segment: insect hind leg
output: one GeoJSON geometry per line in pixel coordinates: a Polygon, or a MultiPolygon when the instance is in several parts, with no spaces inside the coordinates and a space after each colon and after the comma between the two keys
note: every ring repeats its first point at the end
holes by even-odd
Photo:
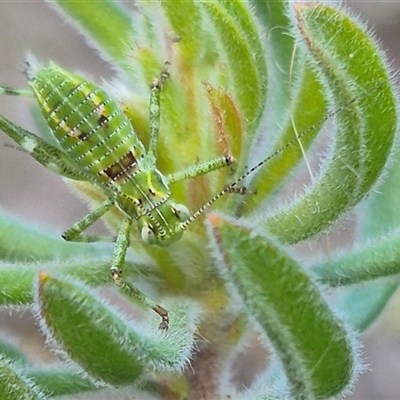
{"type": "Polygon", "coordinates": [[[68,241],[84,243],[101,242],[115,242],[116,238],[112,236],[83,235],[82,232],[90,226],[105,214],[111,207],[115,203],[111,200],[107,200],[101,204],[101,205],[78,221],[63,233],[62,236],[64,240],[68,241]]]}

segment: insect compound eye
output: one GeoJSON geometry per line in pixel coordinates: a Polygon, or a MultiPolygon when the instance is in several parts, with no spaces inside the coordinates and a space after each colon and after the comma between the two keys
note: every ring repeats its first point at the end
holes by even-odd
{"type": "Polygon", "coordinates": [[[171,207],[172,211],[178,218],[181,222],[183,222],[190,218],[190,213],[188,209],[183,205],[179,204],[175,204],[175,205],[171,207]]]}
{"type": "Polygon", "coordinates": [[[141,236],[143,241],[147,244],[156,244],[157,242],[157,238],[155,233],[152,228],[148,225],[145,225],[141,230],[141,236]]]}

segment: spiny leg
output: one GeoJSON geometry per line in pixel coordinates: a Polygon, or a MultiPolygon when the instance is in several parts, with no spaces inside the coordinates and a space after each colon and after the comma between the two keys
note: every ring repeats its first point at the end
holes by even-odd
{"type": "MultiPolygon", "coordinates": [[[[195,177],[206,174],[214,170],[229,166],[235,163],[235,159],[231,155],[226,155],[202,163],[196,164],[184,170],[168,175],[167,174],[167,179],[169,184],[180,181],[195,177]]],[[[228,189],[225,193],[231,193],[243,195],[248,194],[256,194],[256,191],[249,191],[244,185],[239,187],[233,187],[228,189]]]]}
{"type": "Polygon", "coordinates": [[[16,125],[6,118],[0,115],[0,129],[4,132],[19,145],[24,152],[26,152],[43,166],[56,173],[71,179],[80,180],[88,180],[85,174],[75,167],[67,155],[57,148],[51,145],[44,140],[33,133],[16,125]]]}
{"type": "Polygon", "coordinates": [[[146,307],[153,309],[161,318],[162,320],[159,326],[159,330],[167,330],[169,322],[168,312],[164,308],[147,298],[141,291],[121,277],[123,273],[123,268],[127,251],[129,244],[129,238],[132,225],[132,218],[125,218],[122,223],[117,237],[105,236],[98,236],[82,235],[81,233],[107,212],[113,204],[113,201],[107,200],[96,209],[77,222],[70,228],[61,235],[66,241],[82,242],[115,241],[115,245],[113,253],[113,259],[110,270],[113,279],[116,285],[122,289],[125,293],[134,298],[146,307]]]}
{"type": "Polygon", "coordinates": [[[167,330],[169,322],[168,312],[161,306],[153,302],[148,298],[139,290],[121,277],[125,260],[126,254],[129,244],[129,239],[132,223],[132,218],[125,218],[122,223],[117,237],[105,236],[107,237],[83,235],[81,233],[108,211],[113,204],[112,200],[107,200],[96,209],[77,222],[73,226],[63,233],[62,237],[67,241],[82,242],[116,241],[113,253],[113,261],[110,269],[111,275],[116,285],[122,289],[127,294],[131,297],[133,297],[146,307],[153,309],[161,318],[162,320],[159,326],[159,330],[167,330]]]}
{"type": "MultiPolygon", "coordinates": [[[[163,70],[160,75],[160,77],[153,80],[150,92],[150,115],[149,119],[150,123],[150,137],[149,152],[155,153],[158,141],[160,122],[160,95],[162,87],[169,76],[168,68],[170,64],[166,62],[163,70]]],[[[231,155],[226,155],[205,162],[194,165],[184,170],[168,175],[167,178],[169,183],[173,183],[206,174],[209,172],[231,165],[236,161],[231,155]]],[[[244,186],[230,191],[230,193],[245,194],[250,193],[244,186]]]]}
{"type": "Polygon", "coordinates": [[[113,259],[110,271],[115,284],[124,291],[127,295],[136,299],[143,305],[152,309],[161,317],[162,321],[159,326],[159,330],[167,330],[169,322],[168,311],[163,308],[152,301],[147,297],[138,289],[126,280],[122,278],[124,265],[126,254],[129,244],[129,240],[132,223],[132,219],[128,217],[123,220],[116,241],[113,254],[113,259]]]}
{"type": "Polygon", "coordinates": [[[101,217],[110,209],[113,204],[113,200],[106,200],[97,208],[78,221],[63,233],[62,237],[67,241],[79,242],[86,243],[104,241],[114,241],[117,239],[115,237],[109,236],[83,235],[81,233],[101,217]]]}
{"type": "Polygon", "coordinates": [[[214,159],[204,162],[196,164],[184,170],[173,173],[167,176],[168,183],[172,183],[184,180],[206,174],[210,172],[233,164],[235,160],[231,155],[225,155],[227,156],[218,157],[214,159]]]}
{"type": "Polygon", "coordinates": [[[150,140],[149,147],[148,151],[154,153],[155,155],[158,142],[159,131],[160,125],[160,93],[163,86],[165,82],[169,76],[168,68],[170,64],[169,62],[166,62],[164,68],[159,77],[153,80],[150,89],[150,108],[149,106],[150,113],[149,117],[150,129],[150,140]]]}

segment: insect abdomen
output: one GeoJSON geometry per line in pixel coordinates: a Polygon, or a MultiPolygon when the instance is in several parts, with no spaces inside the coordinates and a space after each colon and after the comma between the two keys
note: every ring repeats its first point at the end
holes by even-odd
{"type": "Polygon", "coordinates": [[[40,70],[31,85],[46,119],[61,148],[85,171],[100,181],[109,180],[114,181],[123,180],[136,169],[139,159],[144,153],[144,147],[137,137],[129,121],[117,104],[102,89],[78,76],[70,73],[51,63],[49,67],[40,70]]]}

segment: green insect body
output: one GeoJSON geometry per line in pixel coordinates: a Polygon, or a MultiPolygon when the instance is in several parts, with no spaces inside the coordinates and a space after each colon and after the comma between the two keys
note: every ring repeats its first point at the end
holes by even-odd
{"type": "Polygon", "coordinates": [[[166,178],[156,169],[155,158],[151,152],[147,154],[143,145],[138,139],[129,121],[117,103],[111,99],[104,91],[93,84],[52,64],[51,66],[40,70],[35,78],[30,83],[45,118],[57,141],[64,152],[85,175],[88,181],[101,187],[105,193],[121,211],[138,222],[142,238],[148,243],[167,244],[180,238],[183,233],[179,223],[189,218],[189,212],[184,206],[175,204],[170,199],[171,192],[166,178]]]}

